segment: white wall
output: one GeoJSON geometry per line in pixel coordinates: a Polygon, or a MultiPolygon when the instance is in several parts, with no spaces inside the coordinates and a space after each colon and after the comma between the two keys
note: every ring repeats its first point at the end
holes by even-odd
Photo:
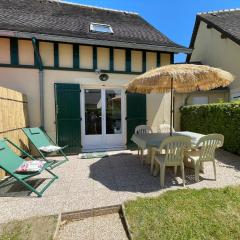
{"type": "MultiPolygon", "coordinates": [[[[45,96],[44,94],[45,108],[45,127],[50,136],[55,139],[55,111],[54,88],[54,83],[77,83],[81,86],[91,86],[102,87],[100,86],[109,87],[115,87],[124,88],[129,81],[133,79],[137,75],[123,74],[109,74],[109,80],[106,82],[101,82],[96,74],[91,72],[63,71],[45,70],[45,84],[44,88],[45,96]]],[[[163,121],[169,122],[169,98],[170,100],[169,94],[151,94],[147,96],[147,116],[148,124],[155,130],[157,130],[160,123],[165,122],[163,121]]]]}
{"type": "MultiPolygon", "coordinates": [[[[109,80],[106,82],[101,82],[96,74],[91,72],[64,71],[46,70],[44,72],[45,83],[44,87],[45,119],[45,127],[50,136],[55,139],[55,111],[54,88],[54,83],[77,83],[83,86],[92,85],[100,87],[104,85],[105,86],[123,87],[137,75],[128,74],[109,74],[109,80]]],[[[27,95],[28,101],[30,120],[30,126],[40,126],[40,113],[39,90],[39,81],[38,70],[34,69],[1,68],[0,69],[0,86],[19,91],[27,95]]],[[[160,123],[169,122],[169,98],[168,94],[149,94],[147,97],[147,116],[148,124],[155,130],[157,130],[160,123]]]]}
{"type": "Polygon", "coordinates": [[[207,28],[207,24],[201,21],[199,28],[196,39],[193,53],[190,60],[193,61],[200,61],[204,64],[210,65],[216,67],[221,68],[230,72],[236,77],[235,81],[230,85],[230,90],[231,94],[236,92],[240,92],[240,46],[238,45],[228,38],[224,39],[221,38],[221,33],[213,28],[207,28]]]}
{"type": "MultiPolygon", "coordinates": [[[[93,85],[96,87],[106,86],[123,87],[137,75],[131,74],[109,74],[109,80],[103,83],[99,80],[97,75],[93,72],[70,71],[56,70],[44,70],[44,77],[45,81],[44,86],[45,118],[45,126],[48,133],[55,139],[55,116],[54,83],[79,83],[81,86],[86,85],[93,85]]],[[[21,92],[27,95],[29,104],[30,126],[39,126],[40,122],[39,73],[37,69],[24,68],[0,67],[0,86],[16,90],[21,92]]],[[[151,94],[147,96],[147,117],[148,123],[154,130],[158,129],[160,123],[169,122],[169,115],[170,101],[169,94],[164,95],[160,94],[151,94]]],[[[34,59],[33,48],[30,41],[19,40],[19,56],[20,64],[34,64],[34,59]]],[[[73,52],[72,45],[68,44],[59,44],[59,65],[63,67],[67,67],[71,68],[73,64],[73,52]]],[[[40,42],[39,47],[43,62],[45,66],[54,66],[54,48],[53,43],[47,42],[40,42]]],[[[80,67],[85,68],[92,68],[93,62],[92,46],[80,46],[80,67]]],[[[125,71],[126,65],[126,51],[123,49],[114,49],[114,69],[117,71],[125,71]]],[[[5,38],[0,38],[0,63],[10,64],[10,52],[9,39],[5,38]]],[[[109,69],[109,48],[98,48],[98,67],[105,69],[109,69]]],[[[142,51],[132,51],[132,66],[134,71],[141,71],[142,63],[142,51]]],[[[146,58],[146,66],[148,70],[156,66],[156,53],[152,52],[147,52],[146,58]]],[[[170,54],[161,53],[161,65],[170,64],[170,54]]]]}
{"type": "Polygon", "coordinates": [[[227,102],[229,99],[229,94],[227,90],[225,91],[221,91],[215,90],[217,91],[212,90],[214,91],[205,91],[197,92],[186,94],[175,94],[175,102],[174,117],[175,115],[174,122],[174,127],[177,131],[181,130],[180,127],[180,119],[181,117],[179,109],[183,106],[186,105],[192,105],[193,103],[193,98],[196,97],[205,97],[208,99],[208,103],[216,103],[222,101],[227,102]]]}

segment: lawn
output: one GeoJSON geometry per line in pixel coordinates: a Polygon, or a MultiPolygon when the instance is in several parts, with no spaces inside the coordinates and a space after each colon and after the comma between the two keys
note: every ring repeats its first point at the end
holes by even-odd
{"type": "Polygon", "coordinates": [[[49,216],[45,217],[35,217],[20,221],[14,221],[4,224],[0,225],[0,240],[52,240],[56,227],[57,221],[57,217],[55,216],[49,216]]]}
{"type": "Polygon", "coordinates": [[[135,201],[130,201],[125,204],[126,217],[129,224],[133,239],[142,240],[172,240],[170,239],[179,240],[215,240],[235,240],[240,239],[240,187],[230,187],[222,189],[208,189],[196,190],[186,189],[166,192],[155,198],[140,198],[135,201]]]}

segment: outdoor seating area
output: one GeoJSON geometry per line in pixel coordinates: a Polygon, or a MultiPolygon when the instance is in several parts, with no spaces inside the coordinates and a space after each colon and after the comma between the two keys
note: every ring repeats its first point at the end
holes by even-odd
{"type": "Polygon", "coordinates": [[[240,205],[240,74],[238,56],[240,41],[240,11],[231,0],[226,4],[217,1],[206,4],[194,3],[172,3],[167,1],[143,2],[137,5],[129,2],[102,1],[93,6],[90,0],[83,4],[81,0],[23,0],[19,1],[1,0],[0,5],[0,169],[0,240],[36,239],[71,240],[109,240],[214,239],[238,239],[240,235],[240,216],[237,215],[240,205]],[[194,26],[191,38],[189,26],[194,26]],[[166,22],[166,15],[174,15],[166,22]],[[197,18],[193,24],[193,15],[197,18]]]}
{"type": "Polygon", "coordinates": [[[177,174],[177,168],[180,167],[181,169],[183,186],[185,186],[185,175],[184,166],[185,162],[187,165],[195,170],[195,179],[197,183],[199,180],[199,170],[204,171],[204,163],[209,161],[213,163],[214,174],[214,178],[216,181],[216,174],[215,153],[216,149],[223,146],[224,140],[224,136],[220,134],[210,134],[206,136],[205,135],[192,132],[188,132],[184,131],[180,132],[172,132],[173,136],[170,136],[170,132],[156,133],[152,133],[152,131],[145,131],[151,127],[142,125],[136,127],[135,133],[132,137],[132,141],[141,149],[141,162],[144,163],[143,159],[143,153],[144,149],[147,149],[147,159],[145,163],[150,164],[150,172],[155,176],[157,175],[160,168],[160,181],[161,187],[164,187],[164,183],[165,167],[169,166],[174,167],[174,173],[177,174]]]}
{"type": "Polygon", "coordinates": [[[34,193],[39,197],[42,197],[43,194],[47,189],[58,177],[51,170],[56,167],[62,164],[68,160],[67,156],[64,154],[63,149],[67,147],[61,147],[57,146],[51,138],[44,131],[39,128],[23,128],[22,130],[39,154],[41,158],[34,157],[29,153],[21,148],[21,147],[15,144],[7,138],[0,140],[0,168],[6,172],[9,176],[5,180],[1,182],[1,186],[5,187],[13,184],[13,179],[23,185],[29,190],[34,193]],[[28,184],[26,180],[35,176],[40,175],[43,171],[47,171],[52,177],[50,180],[41,190],[37,190],[29,184],[28,184]],[[64,160],[49,160],[46,155],[53,153],[57,153],[58,151],[64,158],[64,160]],[[19,157],[13,150],[17,150],[20,152],[19,157]]]}
{"type": "MultiPolygon", "coordinates": [[[[160,188],[159,177],[152,176],[149,171],[150,166],[142,165],[137,155],[137,151],[127,151],[108,152],[109,157],[88,159],[82,159],[78,156],[69,156],[69,161],[54,169],[53,172],[59,177],[48,189],[41,198],[36,197],[36,194],[17,182],[5,187],[0,187],[0,206],[1,216],[0,223],[7,222],[14,219],[24,219],[31,216],[56,214],[60,212],[70,212],[116,205],[121,204],[128,200],[136,199],[138,197],[152,197],[157,196],[169,189],[182,189],[182,180],[180,175],[175,176],[171,168],[166,168],[165,181],[165,189],[160,188]]],[[[240,184],[240,157],[219,149],[216,153],[216,162],[217,180],[213,181],[213,171],[211,162],[205,163],[204,173],[200,173],[200,181],[196,184],[194,170],[190,168],[185,168],[186,180],[186,186],[190,188],[209,188],[222,187],[240,184]]],[[[42,185],[49,180],[49,175],[43,172],[40,179],[38,175],[27,181],[31,186],[35,186],[37,190],[42,188],[42,185]]],[[[55,157],[49,159],[62,160],[62,157],[55,157]]]]}
{"type": "MultiPolygon", "coordinates": [[[[146,164],[150,165],[150,174],[156,177],[160,171],[160,185],[162,189],[164,187],[166,167],[173,167],[175,176],[177,173],[178,167],[181,169],[182,181],[183,186],[185,186],[185,168],[184,164],[187,163],[189,167],[194,169],[195,175],[195,181],[199,183],[199,174],[200,170],[204,173],[204,162],[212,162],[214,171],[214,180],[216,180],[216,173],[215,152],[217,148],[223,146],[224,138],[222,134],[210,134],[206,136],[191,132],[173,132],[173,136],[170,136],[168,132],[160,133],[154,133],[150,127],[145,125],[141,125],[136,127],[134,135],[132,137],[132,141],[137,145],[138,149],[137,153],[141,160],[141,164],[146,164]],[[144,150],[147,149],[147,155],[144,161],[144,150]],[[139,155],[139,150],[141,154],[139,155]]],[[[59,166],[69,160],[63,151],[64,148],[57,146],[49,137],[46,133],[39,128],[24,128],[23,130],[34,146],[38,151],[40,155],[40,159],[34,158],[28,153],[7,139],[1,141],[0,150],[0,167],[19,182],[39,197],[41,197],[43,193],[58,177],[51,170],[54,168],[59,166]],[[40,174],[45,170],[53,176],[53,177],[45,187],[40,192],[27,183],[25,180],[40,174]],[[59,151],[65,160],[49,160],[46,155],[47,154],[59,151]],[[9,145],[18,149],[27,158],[27,161],[15,154],[9,145]]],[[[100,153],[95,155],[91,153],[90,157],[102,157],[102,161],[105,161],[104,154],[100,153]]],[[[6,178],[6,182],[3,186],[11,184],[11,178],[6,178]]],[[[90,159],[83,154],[82,154],[83,159],[90,159]]],[[[108,167],[108,163],[104,163],[104,166],[108,167]]],[[[131,167],[136,167],[133,163],[131,167]]],[[[105,168],[101,170],[105,173],[105,168]]],[[[141,178],[141,174],[139,174],[139,178],[141,178]]],[[[146,171],[147,167],[143,170],[146,171]]]]}

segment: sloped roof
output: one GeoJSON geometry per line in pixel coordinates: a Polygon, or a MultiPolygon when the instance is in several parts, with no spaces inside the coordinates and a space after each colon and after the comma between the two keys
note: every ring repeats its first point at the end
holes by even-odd
{"type": "MultiPolygon", "coordinates": [[[[213,28],[219,31],[222,35],[222,37],[231,39],[231,40],[240,45],[240,9],[231,9],[227,10],[223,10],[210,12],[203,13],[199,13],[196,18],[195,24],[189,48],[193,48],[194,46],[199,26],[201,21],[205,22],[208,26],[209,28],[213,28]]],[[[189,61],[190,57],[188,54],[188,59],[189,61]]]]}
{"type": "Polygon", "coordinates": [[[100,8],[76,4],[66,2],[45,0],[0,0],[0,30],[4,30],[22,32],[44,34],[65,37],[69,37],[83,39],[90,39],[98,41],[113,42],[118,42],[120,47],[121,43],[135,44],[137,49],[141,45],[146,45],[158,48],[162,46],[171,51],[189,52],[189,49],[175,43],[168,38],[143,19],[142,17],[135,13],[100,8]],[[101,33],[94,33],[89,31],[90,24],[91,22],[96,23],[108,24],[112,26],[114,32],[113,34],[101,33]]]}

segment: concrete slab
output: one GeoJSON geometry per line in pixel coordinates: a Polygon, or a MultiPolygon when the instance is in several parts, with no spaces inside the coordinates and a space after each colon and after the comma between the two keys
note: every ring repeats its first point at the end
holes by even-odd
{"type": "MultiPolygon", "coordinates": [[[[42,198],[37,198],[33,193],[31,194],[25,189],[18,184],[10,187],[7,192],[0,188],[0,212],[1,214],[0,223],[6,222],[15,219],[22,219],[35,216],[50,214],[57,214],[61,211],[68,212],[120,204],[125,201],[139,197],[149,197],[156,196],[169,189],[173,190],[178,188],[182,188],[182,181],[179,173],[176,179],[171,168],[167,168],[166,175],[166,188],[160,189],[159,176],[155,177],[150,175],[150,170],[148,165],[142,165],[135,152],[127,151],[109,152],[109,157],[101,159],[81,159],[77,156],[70,156],[70,161],[58,167],[53,170],[59,177],[44,194],[42,198]]],[[[205,164],[205,173],[201,175],[199,184],[194,182],[194,171],[190,169],[186,169],[186,187],[191,188],[199,188],[222,187],[240,184],[240,156],[235,155],[221,150],[216,153],[217,165],[217,181],[213,181],[213,168],[211,163],[205,164]]],[[[40,177],[48,177],[46,173],[40,177]]],[[[38,188],[42,187],[41,183],[38,188]]]]}
{"type": "Polygon", "coordinates": [[[59,235],[59,239],[62,240],[103,240],[126,240],[128,239],[120,219],[119,214],[111,214],[107,215],[87,218],[83,220],[79,221],[71,222],[61,228],[59,235]]]}

